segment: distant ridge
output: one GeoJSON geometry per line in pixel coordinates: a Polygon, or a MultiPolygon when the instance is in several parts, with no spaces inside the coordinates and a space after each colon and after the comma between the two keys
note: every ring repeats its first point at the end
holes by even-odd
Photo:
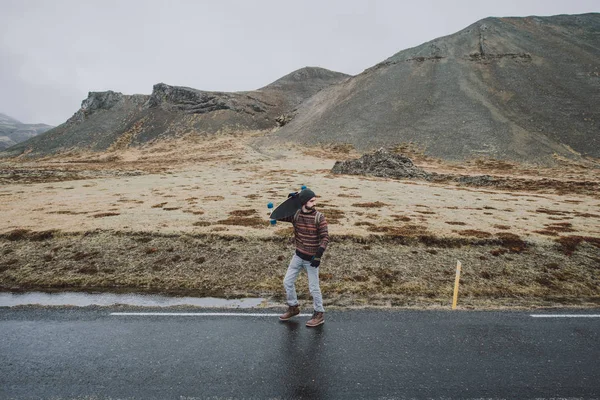
{"type": "Polygon", "coordinates": [[[0,151],[1,151],[14,145],[45,132],[53,128],[52,126],[45,124],[25,124],[7,115],[0,113],[0,151]]]}
{"type": "Polygon", "coordinates": [[[221,132],[233,132],[272,129],[279,125],[278,118],[293,110],[303,101],[324,88],[347,79],[348,75],[314,67],[307,67],[296,71],[258,90],[243,92],[210,92],[187,87],[173,86],[162,83],[155,84],[151,95],[126,95],[114,91],[90,92],[78,111],[66,122],[40,136],[14,146],[5,152],[3,156],[17,156],[26,153],[31,157],[58,153],[71,150],[84,150],[101,151],[138,145],[156,140],[193,134],[203,135],[221,132]]]}
{"type": "Polygon", "coordinates": [[[485,18],[458,32],[400,52],[358,75],[318,93],[299,108],[294,119],[269,138],[270,142],[299,142],[304,144],[349,143],[361,151],[410,142],[424,150],[426,154],[444,159],[461,160],[477,157],[487,157],[547,164],[552,163],[555,156],[577,159],[600,156],[600,14],[594,14],[517,18],[485,18]]]}

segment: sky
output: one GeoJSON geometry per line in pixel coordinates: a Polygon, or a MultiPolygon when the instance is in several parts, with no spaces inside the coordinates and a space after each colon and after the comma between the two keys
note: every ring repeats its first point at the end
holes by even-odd
{"type": "Polygon", "coordinates": [[[485,17],[517,17],[600,12],[600,0],[423,0],[415,1],[393,0],[295,0],[32,0],[0,0],[0,111],[24,123],[62,124],[76,112],[89,92],[111,90],[127,94],[151,94],[153,85],[160,82],[210,91],[242,91],[258,89],[300,68],[312,66],[355,75],[400,51],[458,31],[485,17]]]}

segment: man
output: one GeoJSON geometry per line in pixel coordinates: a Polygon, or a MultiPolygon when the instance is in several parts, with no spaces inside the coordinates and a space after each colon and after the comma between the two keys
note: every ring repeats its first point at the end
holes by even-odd
{"type": "Polygon", "coordinates": [[[300,313],[295,285],[298,276],[302,269],[306,270],[308,277],[309,289],[313,298],[314,312],[312,318],[306,323],[306,327],[315,327],[324,323],[324,312],[322,296],[319,284],[319,269],[321,258],[329,243],[328,227],[324,215],[315,209],[317,201],[315,193],[309,189],[305,189],[298,193],[292,193],[289,197],[299,196],[302,207],[295,215],[279,220],[293,223],[296,249],[288,267],[284,282],[284,287],[286,291],[288,310],[278,318],[282,321],[286,321],[300,313]]]}

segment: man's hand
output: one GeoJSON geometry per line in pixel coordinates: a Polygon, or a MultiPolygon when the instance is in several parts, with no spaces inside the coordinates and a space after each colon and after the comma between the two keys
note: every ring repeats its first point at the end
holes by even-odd
{"type": "Polygon", "coordinates": [[[288,198],[293,198],[298,197],[299,193],[297,192],[292,192],[294,193],[289,193],[288,196],[288,198]]]}
{"type": "Polygon", "coordinates": [[[320,247],[319,247],[316,253],[313,257],[310,265],[313,267],[318,268],[320,265],[321,258],[325,250],[324,248],[320,247]]]}

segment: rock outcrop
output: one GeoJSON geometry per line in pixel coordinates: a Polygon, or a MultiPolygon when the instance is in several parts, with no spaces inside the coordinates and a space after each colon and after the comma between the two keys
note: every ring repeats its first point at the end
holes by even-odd
{"type": "Polygon", "coordinates": [[[534,191],[538,190],[577,194],[594,195],[600,191],[600,183],[595,181],[555,179],[548,178],[536,179],[501,176],[481,175],[470,175],[440,174],[433,172],[428,172],[416,166],[410,158],[382,148],[374,152],[368,153],[357,159],[336,162],[330,172],[337,174],[361,175],[395,179],[412,179],[444,184],[451,183],[461,186],[486,187],[494,189],[518,191],[525,190],[534,191]]]}
{"type": "Polygon", "coordinates": [[[123,102],[124,98],[122,93],[111,91],[104,92],[89,92],[87,98],[82,101],[81,107],[66,123],[81,123],[90,115],[101,110],[110,110],[118,104],[123,102]]]}
{"type": "Polygon", "coordinates": [[[420,179],[429,179],[431,175],[415,165],[411,159],[400,154],[392,153],[382,148],[374,152],[366,154],[356,160],[337,161],[330,172],[337,174],[362,175],[368,175],[380,177],[400,179],[409,179],[413,178],[420,179]]]}

